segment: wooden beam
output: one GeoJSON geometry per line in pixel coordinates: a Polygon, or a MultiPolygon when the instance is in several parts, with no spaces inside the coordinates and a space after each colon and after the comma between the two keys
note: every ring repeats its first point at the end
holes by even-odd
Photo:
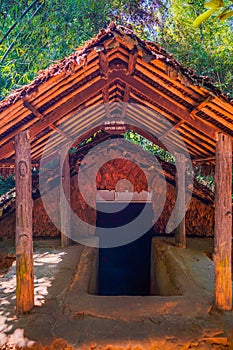
{"type": "Polygon", "coordinates": [[[176,190],[177,196],[176,200],[177,210],[177,214],[178,218],[183,218],[179,224],[175,229],[175,242],[177,246],[182,248],[186,248],[186,242],[185,221],[185,185],[186,163],[186,158],[184,154],[178,153],[176,155],[176,174],[175,178],[176,182],[176,190]]]}
{"type": "Polygon", "coordinates": [[[16,281],[17,279],[16,295],[17,313],[22,314],[30,311],[34,305],[34,284],[33,261],[32,221],[32,189],[31,166],[30,144],[28,131],[25,131],[18,134],[15,138],[15,147],[16,157],[15,161],[16,173],[16,281]]]}
{"type": "MultiPolygon", "coordinates": [[[[124,74],[122,71],[117,74],[122,81],[127,83],[130,87],[136,91],[142,96],[148,99],[148,98],[155,102],[163,108],[172,113],[178,117],[196,128],[216,141],[216,132],[222,131],[213,125],[206,123],[197,117],[193,119],[190,115],[189,110],[182,108],[176,104],[169,100],[158,92],[148,86],[142,82],[137,78],[124,74]]],[[[163,115],[163,111],[161,110],[161,114],[163,115]]]]}
{"type": "MultiPolygon", "coordinates": [[[[45,116],[41,113],[31,104],[25,99],[24,99],[23,103],[24,107],[25,107],[31,111],[34,115],[38,119],[46,122],[46,116],[45,116]]],[[[73,142],[74,140],[64,132],[58,127],[53,124],[49,125],[49,127],[55,131],[69,141],[73,142]]]]}
{"type": "Polygon", "coordinates": [[[100,75],[106,79],[108,78],[109,72],[109,65],[108,58],[107,54],[105,50],[99,52],[99,63],[100,71],[100,75]]]}
{"type": "MultiPolygon", "coordinates": [[[[0,166],[8,166],[10,165],[15,166],[15,160],[13,159],[4,159],[0,160],[0,166]]],[[[31,164],[37,166],[35,165],[39,165],[39,161],[31,160],[31,164]]]]}
{"type": "Polygon", "coordinates": [[[215,284],[215,304],[218,309],[227,311],[232,309],[232,273],[231,269],[232,253],[232,141],[230,137],[222,133],[219,132],[216,147],[215,178],[215,213],[214,256],[215,284]]]}
{"type": "Polygon", "coordinates": [[[180,126],[184,123],[184,120],[181,120],[177,123],[171,128],[167,131],[160,137],[159,136],[159,140],[163,139],[170,134],[180,126]]]}
{"type": "Polygon", "coordinates": [[[130,52],[128,64],[128,72],[130,75],[134,75],[133,74],[135,70],[136,65],[138,56],[138,51],[136,47],[130,52]]]}
{"type": "MultiPolygon", "coordinates": [[[[88,86],[85,90],[74,96],[69,99],[67,98],[66,102],[54,109],[46,115],[46,120],[39,120],[30,127],[30,134],[31,140],[38,134],[42,131],[61,118],[83,103],[89,98],[99,92],[105,87],[111,84],[115,80],[116,80],[118,76],[118,72],[115,71],[110,74],[108,80],[101,79],[96,82],[90,86],[88,86]]],[[[1,147],[0,152],[0,159],[9,157],[14,153],[14,149],[12,139],[7,144],[1,147]]],[[[10,137],[13,138],[20,130],[16,130],[11,133],[10,137]]],[[[1,141],[4,142],[3,138],[1,141]]],[[[23,127],[26,128],[26,125],[23,127]]]]}
{"type": "Polygon", "coordinates": [[[127,108],[130,95],[130,88],[126,83],[125,86],[123,101],[124,103],[123,102],[123,106],[121,114],[121,118],[124,119],[125,117],[127,112],[127,108]]]}
{"type": "Polygon", "coordinates": [[[67,148],[65,148],[60,151],[60,182],[61,180],[60,187],[60,209],[61,231],[61,245],[62,247],[66,247],[72,244],[72,242],[70,238],[71,232],[71,217],[70,194],[70,174],[69,155],[67,152],[67,148]]]}
{"type": "Polygon", "coordinates": [[[106,87],[102,90],[102,93],[104,104],[106,117],[109,118],[111,117],[110,113],[109,102],[109,93],[108,86],[106,87]]]}
{"type": "Polygon", "coordinates": [[[213,98],[213,97],[214,96],[210,95],[202,101],[197,105],[196,105],[190,113],[190,115],[194,118],[196,117],[196,113],[199,111],[209,103],[213,98]]]}
{"type": "Polygon", "coordinates": [[[214,161],[215,159],[215,157],[207,157],[205,158],[196,158],[191,161],[194,163],[199,162],[203,162],[214,161]]]}

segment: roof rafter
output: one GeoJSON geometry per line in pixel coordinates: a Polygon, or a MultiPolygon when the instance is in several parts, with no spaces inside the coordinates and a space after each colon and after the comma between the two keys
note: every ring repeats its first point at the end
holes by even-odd
{"type": "MultiPolygon", "coordinates": [[[[48,114],[46,116],[46,120],[40,120],[33,124],[30,128],[30,136],[32,139],[40,132],[44,129],[52,124],[69,112],[73,110],[91,96],[99,92],[105,87],[112,83],[118,76],[118,72],[112,72],[109,76],[108,80],[102,79],[99,80],[84,90],[79,94],[75,95],[65,102],[54,109],[48,114]]],[[[5,145],[0,149],[0,159],[8,157],[14,153],[13,142],[12,141],[5,145]]],[[[11,139],[19,132],[17,131],[25,130],[30,126],[26,124],[11,133],[10,137],[11,139]]]]}
{"type": "MultiPolygon", "coordinates": [[[[45,116],[41,113],[31,104],[25,99],[24,99],[23,103],[25,107],[29,109],[34,115],[34,116],[38,118],[38,120],[45,121],[46,123],[46,116],[45,116]]],[[[53,130],[55,131],[69,141],[73,141],[73,139],[62,130],[58,127],[53,124],[50,124],[49,127],[53,130]]]]}
{"type": "MultiPolygon", "coordinates": [[[[133,77],[125,75],[123,72],[119,72],[119,77],[133,88],[137,90],[142,96],[148,97],[155,101],[163,107],[170,111],[178,117],[191,125],[192,125],[215,140],[216,140],[216,132],[222,131],[213,125],[209,125],[197,117],[193,119],[187,109],[186,110],[173,103],[157,92],[145,85],[137,79],[137,80],[133,77]]],[[[161,110],[161,114],[163,114],[162,112],[161,110]]]]}

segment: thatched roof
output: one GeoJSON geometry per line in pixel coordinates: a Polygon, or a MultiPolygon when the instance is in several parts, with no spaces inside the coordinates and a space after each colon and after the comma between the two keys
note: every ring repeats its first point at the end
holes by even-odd
{"type": "MultiPolygon", "coordinates": [[[[0,103],[0,162],[6,164],[14,159],[14,137],[19,131],[29,129],[31,138],[32,160],[40,160],[49,137],[54,136],[53,144],[59,147],[69,141],[77,142],[103,127],[105,121],[114,115],[115,103],[128,103],[126,109],[122,104],[121,117],[126,123],[128,128],[134,129],[160,145],[168,145],[174,149],[178,147],[181,152],[184,147],[173,131],[177,130],[192,158],[197,161],[204,159],[214,159],[217,133],[222,132],[233,137],[233,102],[209,81],[207,77],[197,76],[193,70],[184,68],[176,59],[157,44],[141,40],[132,30],[112,24],[105,30],[101,30],[99,34],[74,53],[43,71],[28,85],[17,90],[0,103]],[[161,124],[161,116],[167,120],[171,128],[161,124]],[[136,112],[134,104],[139,106],[136,112]]],[[[47,151],[52,153],[53,149],[47,151]]]]}

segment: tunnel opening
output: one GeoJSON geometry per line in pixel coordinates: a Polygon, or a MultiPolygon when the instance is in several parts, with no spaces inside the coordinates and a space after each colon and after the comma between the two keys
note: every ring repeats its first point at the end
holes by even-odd
{"type": "MultiPolygon", "coordinates": [[[[112,202],[97,202],[96,208],[97,210],[97,225],[96,234],[99,240],[99,256],[98,279],[98,295],[112,296],[123,295],[134,295],[143,296],[150,295],[150,283],[151,247],[151,241],[153,234],[153,229],[145,230],[145,220],[152,224],[153,212],[151,203],[147,203],[146,216],[141,224],[142,235],[129,243],[115,247],[104,247],[105,235],[111,234],[111,228],[117,228],[118,235],[125,234],[121,232],[123,227],[137,218],[145,207],[146,202],[136,202],[124,203],[124,207],[122,210],[122,203],[112,202]],[[100,228],[106,228],[104,236],[100,228]]],[[[128,234],[133,236],[134,232],[126,232],[128,234]]]]}

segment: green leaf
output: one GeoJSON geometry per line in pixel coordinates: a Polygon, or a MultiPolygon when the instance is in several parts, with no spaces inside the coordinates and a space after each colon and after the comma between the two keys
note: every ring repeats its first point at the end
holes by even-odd
{"type": "Polygon", "coordinates": [[[208,19],[216,10],[217,9],[212,9],[210,10],[209,10],[205,12],[196,18],[194,22],[193,21],[193,26],[195,27],[199,26],[202,22],[208,19]]]}

